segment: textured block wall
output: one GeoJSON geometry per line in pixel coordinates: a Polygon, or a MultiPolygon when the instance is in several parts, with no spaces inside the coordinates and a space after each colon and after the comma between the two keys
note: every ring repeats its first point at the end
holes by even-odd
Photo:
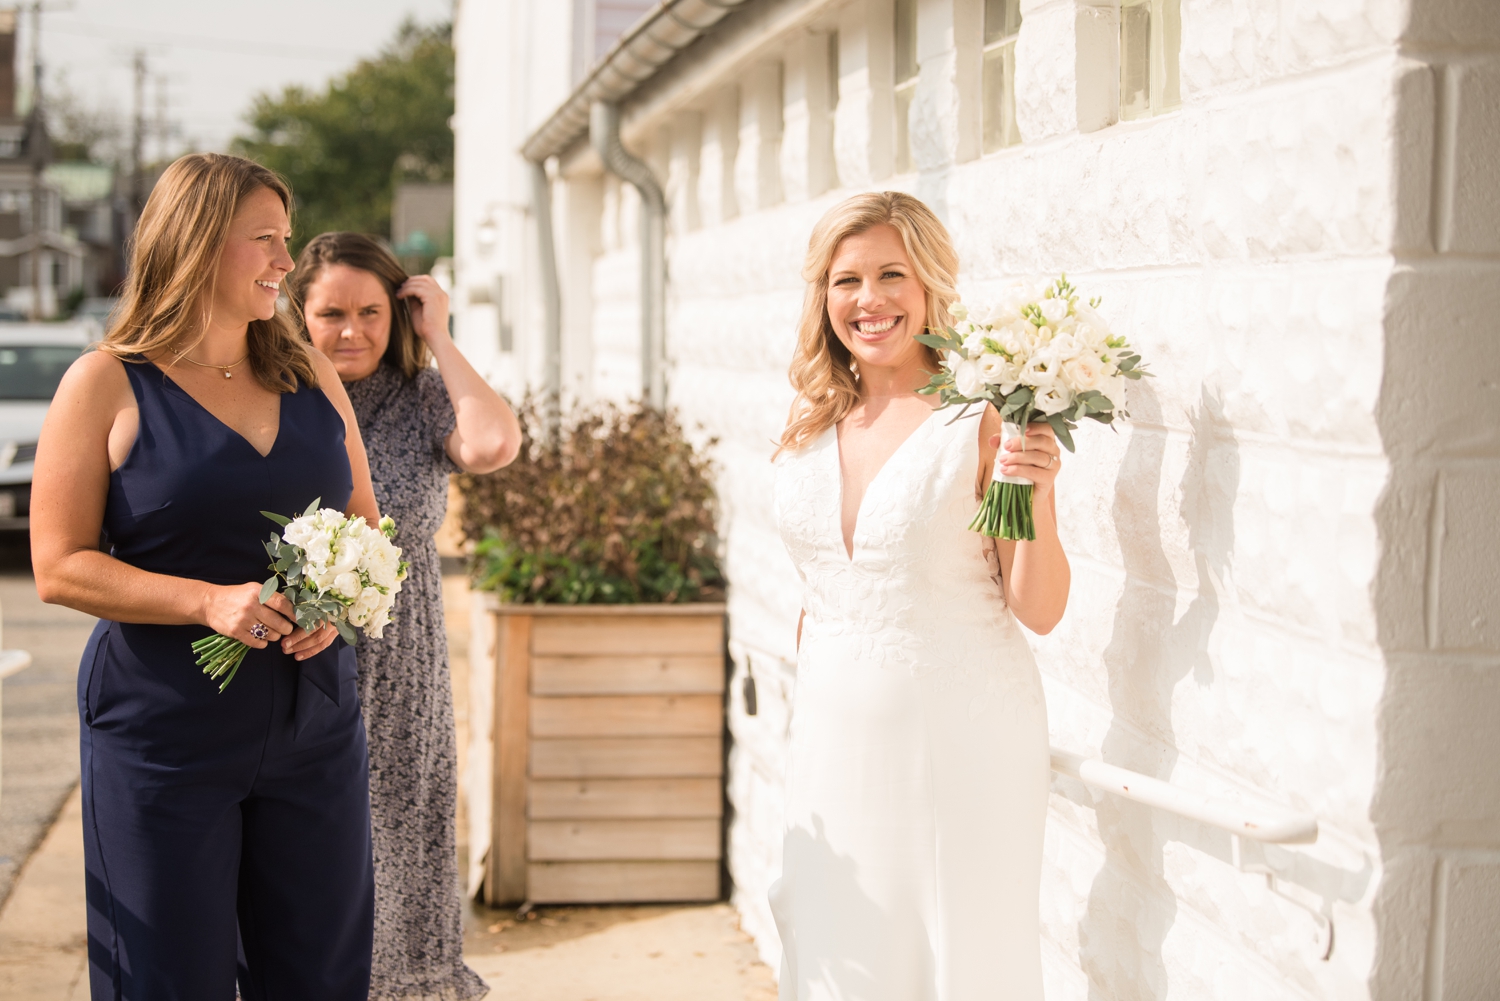
{"type": "MultiPolygon", "coordinates": [[[[1046,681],[1053,742],[1208,793],[1311,810],[1323,825],[1317,845],[1236,851],[1224,833],[1056,782],[1042,896],[1048,998],[1488,998],[1496,981],[1493,890],[1500,864],[1500,784],[1474,761],[1493,761],[1500,637],[1495,520],[1500,451],[1494,356],[1499,278],[1500,22],[1492,0],[1182,0],[1182,108],[1152,120],[1114,124],[1113,8],[1074,0],[1025,0],[1016,74],[1022,146],[977,158],[977,0],[921,0],[918,46],[922,68],[911,131],[916,174],[890,178],[888,1],[824,5],[794,37],[779,37],[645,133],[674,198],[669,255],[670,400],[718,440],[733,641],[730,863],[743,920],[773,964],[779,952],[764,893],[779,869],[780,779],[791,694],[798,585],[770,518],[771,455],[791,397],[785,377],[802,296],[799,266],[812,223],[852,189],[894,187],[920,194],[944,216],[961,250],[965,296],[979,300],[1012,278],[1067,272],[1141,348],[1158,376],[1133,392],[1125,427],[1085,429],[1061,479],[1063,533],[1076,570],[1069,614],[1054,635],[1033,642],[1046,681]],[[837,31],[841,101],[831,114],[806,75],[837,31]],[[740,692],[747,672],[756,676],[760,713],[746,716],[740,692]],[[780,119],[765,99],[774,78],[786,97],[780,119]],[[1278,893],[1236,865],[1275,871],[1278,893]]],[[[635,197],[609,180],[577,182],[599,208],[598,255],[580,254],[564,315],[582,338],[565,361],[588,394],[636,395],[635,197]]]]}
{"type": "MultiPolygon", "coordinates": [[[[977,4],[923,3],[922,81],[912,130],[917,175],[879,178],[890,142],[870,110],[883,106],[882,62],[858,47],[883,34],[858,3],[843,7],[828,26],[840,32],[841,94],[833,143],[838,178],[916,191],[942,212],[961,249],[964,294],[979,299],[1014,276],[1060,272],[1105,298],[1105,312],[1140,345],[1159,377],[1132,393],[1133,420],[1118,432],[1087,428],[1061,480],[1062,521],[1076,576],[1069,614],[1055,634],[1034,643],[1047,683],[1053,741],[1197,790],[1312,810],[1324,824],[1317,846],[1263,850],[1244,860],[1279,871],[1283,896],[1236,868],[1231,839],[1217,831],[1057,783],[1049,826],[1043,905],[1049,998],[1364,998],[1379,932],[1371,907],[1383,868],[1369,809],[1377,778],[1377,712],[1385,677],[1371,588],[1379,561],[1376,508],[1389,471],[1378,417],[1394,211],[1399,13],[1393,1],[1274,5],[1183,0],[1183,109],[1151,121],[1079,131],[1080,116],[1106,100],[1075,64],[1098,15],[1067,0],[1025,6],[1017,69],[1022,147],[975,160],[973,100],[953,89],[974,75],[962,25],[977,4]],[[1332,917],[1337,947],[1323,960],[1323,919],[1332,917]]],[[[763,893],[778,868],[779,780],[790,693],[798,586],[770,519],[771,454],[791,396],[784,377],[803,288],[797,272],[812,222],[850,189],[758,209],[752,200],[770,189],[741,155],[734,173],[738,202],[725,212],[720,153],[706,145],[697,191],[716,200],[670,242],[672,402],[719,439],[735,658],[730,858],[744,920],[773,961],[777,951],[763,893]],[[756,675],[760,715],[744,715],[739,686],[747,668],[756,675]]],[[[622,237],[595,265],[597,342],[613,344],[635,307],[629,194],[610,230],[622,237]]],[[[798,136],[782,138],[783,193],[801,192],[798,136]]],[[[718,123],[714,131],[754,150],[754,131],[718,123]]],[[[725,110],[721,100],[704,102],[705,124],[725,110]]]]}
{"type": "Polygon", "coordinates": [[[1388,872],[1377,901],[1381,947],[1372,987],[1376,998],[1451,1001],[1500,997],[1500,770],[1495,769],[1500,740],[1500,450],[1500,217],[1500,7],[1485,0],[1413,0],[1397,77],[1402,113],[1395,269],[1383,304],[1386,364],[1377,416],[1392,475],[1376,513],[1384,546],[1376,591],[1379,641],[1390,673],[1379,715],[1381,775],[1372,814],[1388,872]]]}

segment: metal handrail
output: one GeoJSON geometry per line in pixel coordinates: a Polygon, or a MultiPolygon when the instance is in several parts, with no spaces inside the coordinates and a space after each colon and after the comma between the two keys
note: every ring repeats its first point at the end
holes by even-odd
{"type": "MultiPolygon", "coordinates": [[[[1093,788],[1224,830],[1236,836],[1265,843],[1286,844],[1306,844],[1316,841],[1319,831],[1317,819],[1312,815],[1268,806],[1255,807],[1186,790],[1151,776],[1052,746],[1050,750],[1052,771],[1078,780],[1093,788]]],[[[790,664],[785,658],[750,646],[737,639],[730,639],[731,653],[738,653],[748,661],[752,653],[790,664]]]]}
{"type": "Polygon", "coordinates": [[[1138,772],[1079,755],[1053,746],[1051,750],[1052,769],[1097,789],[1227,831],[1237,836],[1267,843],[1288,844],[1313,843],[1318,837],[1318,823],[1314,816],[1271,807],[1253,807],[1193,792],[1138,772]]]}

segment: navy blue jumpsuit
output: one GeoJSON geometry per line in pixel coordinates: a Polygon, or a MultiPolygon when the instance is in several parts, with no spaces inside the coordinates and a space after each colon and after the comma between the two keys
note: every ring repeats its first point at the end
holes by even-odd
{"type": "MultiPolygon", "coordinates": [[[[92,999],[233,1001],[237,974],[245,999],[366,999],[372,946],[373,894],[366,741],[359,704],[354,651],[341,641],[300,664],[279,649],[251,650],[224,694],[197,666],[189,644],[209,633],[205,627],[129,624],[100,620],[80,665],[81,762],[92,999]]],[[[315,498],[342,511],[353,491],[341,417],[319,388],[281,394],[279,435],[267,457],[202,407],[151,363],[125,364],[139,408],[139,434],[124,463],[111,476],[103,527],[113,556],[143,570],[223,584],[263,581],[269,576],[263,542],[276,527],[260,511],[297,515],[315,498]]]]}

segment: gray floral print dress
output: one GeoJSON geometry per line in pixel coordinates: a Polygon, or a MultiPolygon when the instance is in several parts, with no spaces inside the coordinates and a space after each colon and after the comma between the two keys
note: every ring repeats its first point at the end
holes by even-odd
{"type": "Polygon", "coordinates": [[[376,897],[371,998],[463,1001],[487,994],[486,985],[462,960],[461,910],[455,840],[457,764],[451,685],[441,594],[441,569],[434,538],[445,514],[449,473],[459,471],[443,448],[456,423],[453,409],[439,372],[429,367],[410,379],[384,363],[370,377],[346,385],[367,451],[380,513],[394,517],[399,530],[395,540],[411,568],[382,639],[361,638],[357,646],[360,688],[369,747],[371,808],[376,897]]]}

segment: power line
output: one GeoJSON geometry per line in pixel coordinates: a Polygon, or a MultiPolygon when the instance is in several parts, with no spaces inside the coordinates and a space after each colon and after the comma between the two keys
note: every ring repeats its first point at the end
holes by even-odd
{"type": "Polygon", "coordinates": [[[213,37],[160,31],[144,32],[124,26],[109,25],[96,22],[66,22],[54,21],[50,29],[61,33],[118,40],[128,36],[147,44],[161,44],[206,50],[277,58],[322,61],[345,60],[367,54],[356,50],[313,46],[253,43],[213,37]]]}

